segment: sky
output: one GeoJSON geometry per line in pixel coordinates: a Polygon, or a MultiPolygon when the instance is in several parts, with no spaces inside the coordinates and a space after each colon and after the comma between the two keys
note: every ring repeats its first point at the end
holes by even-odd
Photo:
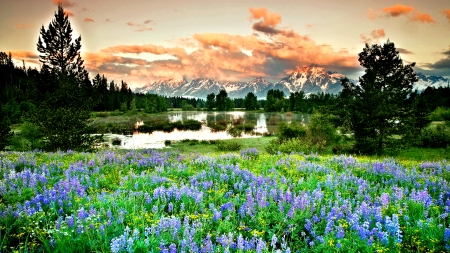
{"type": "MultiPolygon", "coordinates": [[[[415,71],[428,75],[450,76],[450,0],[435,0],[431,1],[415,0],[392,1],[382,0],[236,0],[218,1],[204,0],[63,0],[62,4],[68,15],[73,29],[73,39],[81,37],[81,52],[85,67],[93,78],[98,72],[109,80],[124,81],[134,89],[162,78],[191,79],[209,77],[220,81],[245,82],[260,76],[271,82],[280,80],[297,69],[314,65],[342,73],[353,79],[363,74],[364,69],[359,65],[358,56],[366,44],[383,44],[388,40],[394,43],[405,64],[416,63],[415,71]]],[[[16,65],[40,69],[39,55],[36,46],[42,25],[46,29],[53,18],[60,0],[0,0],[0,52],[11,52],[16,65]]]]}

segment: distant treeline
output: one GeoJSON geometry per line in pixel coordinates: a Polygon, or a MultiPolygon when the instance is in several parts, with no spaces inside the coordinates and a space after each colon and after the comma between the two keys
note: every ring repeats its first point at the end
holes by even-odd
{"type": "MultiPolygon", "coordinates": [[[[85,89],[95,103],[92,111],[110,111],[119,110],[123,111],[134,110],[140,110],[149,113],[163,112],[170,108],[188,108],[192,110],[217,108],[217,101],[213,100],[210,108],[208,108],[208,101],[199,98],[167,97],[154,94],[141,94],[133,93],[126,82],[122,81],[118,83],[109,80],[103,75],[98,74],[91,80],[85,80],[84,86],[79,88],[85,89]]],[[[4,114],[8,119],[10,124],[21,123],[21,117],[43,100],[46,95],[52,92],[52,77],[44,72],[22,66],[17,66],[13,63],[11,55],[0,51],[0,102],[4,114]]],[[[271,112],[291,111],[302,113],[311,113],[316,110],[337,104],[341,96],[326,93],[306,94],[302,91],[292,93],[288,96],[279,90],[269,90],[266,99],[259,99],[252,104],[252,108],[249,105],[249,96],[256,101],[257,97],[250,93],[244,98],[229,98],[224,90],[219,93],[233,104],[228,107],[224,106],[221,108],[230,108],[257,109],[262,108],[266,111],[271,112]]],[[[429,114],[439,107],[450,107],[450,87],[435,88],[429,87],[420,93],[413,93],[410,100],[420,106],[424,113],[429,114]]]]}

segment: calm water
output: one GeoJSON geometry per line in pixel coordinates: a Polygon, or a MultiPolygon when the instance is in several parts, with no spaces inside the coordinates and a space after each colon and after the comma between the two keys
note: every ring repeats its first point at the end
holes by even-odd
{"type": "MultiPolygon", "coordinates": [[[[203,123],[202,128],[198,131],[180,131],[176,130],[170,133],[166,133],[161,131],[156,131],[150,134],[145,133],[136,133],[128,136],[116,134],[109,134],[105,135],[111,145],[112,138],[119,138],[121,141],[121,145],[116,147],[129,149],[150,148],[163,148],[165,140],[176,141],[187,139],[206,140],[215,140],[230,139],[234,138],[225,131],[217,132],[212,132],[206,123],[222,120],[231,121],[242,117],[246,123],[251,122],[255,124],[255,131],[258,135],[253,135],[243,134],[242,138],[251,138],[258,137],[265,133],[274,133],[278,123],[285,121],[290,122],[294,121],[304,125],[309,124],[309,115],[299,114],[288,115],[280,113],[261,113],[236,111],[230,112],[198,112],[194,111],[184,112],[178,111],[176,112],[168,112],[155,115],[155,118],[163,120],[167,119],[172,122],[179,121],[184,121],[190,119],[199,121],[203,123]]],[[[137,122],[137,124],[142,124],[142,122],[137,122]]]]}

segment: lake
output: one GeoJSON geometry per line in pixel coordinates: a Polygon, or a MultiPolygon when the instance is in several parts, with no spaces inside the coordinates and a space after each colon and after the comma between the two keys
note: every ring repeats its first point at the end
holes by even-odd
{"type": "MultiPolygon", "coordinates": [[[[168,120],[171,122],[181,121],[183,122],[188,119],[195,120],[202,122],[202,128],[198,131],[180,131],[175,129],[173,132],[168,133],[160,131],[156,131],[150,134],[136,132],[131,135],[109,134],[105,134],[105,138],[110,146],[112,146],[112,140],[120,140],[120,145],[116,145],[115,147],[127,149],[154,148],[161,148],[165,147],[164,141],[168,140],[173,141],[178,141],[186,139],[207,140],[217,140],[230,139],[234,138],[225,131],[214,132],[207,126],[208,122],[216,122],[220,120],[225,120],[228,122],[242,118],[246,124],[249,122],[255,124],[254,134],[243,134],[241,138],[255,138],[267,133],[273,134],[276,130],[277,126],[280,122],[290,122],[294,121],[304,125],[309,124],[310,115],[305,114],[265,113],[238,111],[225,112],[203,111],[171,111],[152,115],[152,118],[159,120],[168,120]]],[[[144,124],[140,121],[135,124],[144,124]]]]}

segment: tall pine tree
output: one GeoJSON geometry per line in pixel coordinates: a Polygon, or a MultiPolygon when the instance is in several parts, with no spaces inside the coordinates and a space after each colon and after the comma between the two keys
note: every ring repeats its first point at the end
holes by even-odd
{"type": "Polygon", "coordinates": [[[80,54],[81,44],[81,35],[73,41],[72,36],[73,31],[67,15],[64,11],[62,4],[58,4],[58,10],[55,14],[55,18],[51,22],[47,30],[42,25],[40,32],[40,36],[37,45],[37,49],[40,54],[40,60],[43,64],[43,68],[49,69],[51,73],[67,75],[74,77],[79,81],[83,81],[87,78],[88,74],[84,68],[83,61],[80,54]]]}
{"type": "Polygon", "coordinates": [[[396,49],[394,43],[389,41],[382,45],[375,44],[371,46],[367,44],[359,56],[360,65],[366,68],[365,73],[359,80],[359,84],[353,84],[347,79],[342,79],[343,90],[341,94],[342,101],[341,116],[346,116],[349,127],[354,132],[355,140],[355,150],[364,153],[371,153],[382,154],[385,148],[390,148],[398,144],[397,140],[405,135],[405,130],[408,126],[408,118],[411,118],[408,98],[412,92],[413,83],[417,81],[417,77],[412,68],[416,64],[404,65],[399,53],[396,49]]]}
{"type": "MultiPolygon", "coordinates": [[[[101,139],[90,135],[89,120],[91,111],[94,105],[92,97],[92,85],[88,77],[88,73],[84,68],[80,54],[81,44],[81,36],[72,42],[72,29],[68,17],[60,3],[55,17],[49,25],[48,29],[41,28],[40,35],[37,45],[38,50],[40,53],[40,60],[43,64],[41,75],[47,77],[51,85],[46,91],[44,99],[38,104],[38,108],[30,115],[30,121],[39,128],[44,137],[44,149],[51,151],[60,150],[88,150],[95,146],[101,139]]],[[[47,82],[40,84],[47,85],[47,82]]]]}

